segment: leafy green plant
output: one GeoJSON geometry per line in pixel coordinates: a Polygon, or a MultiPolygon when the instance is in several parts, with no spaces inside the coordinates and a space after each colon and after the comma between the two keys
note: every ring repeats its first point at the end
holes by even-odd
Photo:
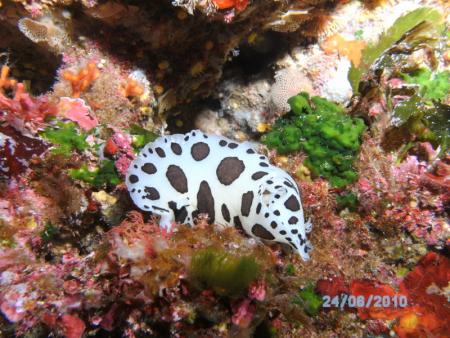
{"type": "Polygon", "coordinates": [[[413,139],[417,141],[426,141],[430,142],[437,148],[439,145],[443,154],[448,149],[450,136],[448,132],[450,128],[450,107],[437,101],[431,103],[426,101],[418,95],[412,95],[409,99],[399,103],[394,107],[393,114],[394,126],[385,136],[386,140],[382,142],[389,144],[394,137],[399,137],[399,133],[406,133],[405,139],[413,139]]]}
{"type": "Polygon", "coordinates": [[[426,100],[442,100],[446,98],[449,94],[450,86],[450,72],[446,70],[441,72],[434,73],[427,68],[420,68],[408,74],[403,74],[402,76],[407,83],[419,85],[419,89],[418,94],[426,100]]]}
{"type": "Polygon", "coordinates": [[[101,162],[100,167],[90,171],[85,163],[78,169],[73,169],[69,170],[69,176],[75,179],[83,181],[95,187],[99,188],[105,186],[113,186],[118,184],[122,181],[117,174],[115,169],[114,162],[110,160],[105,160],[101,162]]]}
{"type": "Polygon", "coordinates": [[[436,9],[425,7],[421,7],[397,19],[391,27],[379,37],[378,42],[369,44],[363,50],[360,64],[357,68],[353,64],[349,71],[348,78],[352,86],[354,93],[358,92],[359,83],[362,76],[367,73],[372,64],[386,51],[395,43],[403,37],[403,35],[418,25],[424,22],[429,26],[429,29],[433,29],[439,33],[443,32],[445,28],[443,17],[436,9]]]}
{"type": "Polygon", "coordinates": [[[260,270],[259,266],[253,257],[247,256],[240,256],[228,253],[222,249],[210,247],[198,251],[193,255],[190,268],[190,275],[193,281],[206,288],[211,289],[219,295],[230,296],[242,295],[251,282],[258,278],[260,270]]]}
{"type": "Polygon", "coordinates": [[[86,139],[86,135],[80,132],[79,131],[75,123],[71,122],[65,123],[61,122],[57,122],[56,125],[47,127],[42,133],[41,136],[57,146],[53,149],[51,151],[53,154],[62,155],[67,157],[70,156],[73,150],[84,151],[88,146],[86,139]]]}
{"type": "Polygon", "coordinates": [[[353,169],[352,164],[358,153],[360,145],[360,138],[365,128],[364,122],[358,118],[353,118],[347,115],[342,107],[317,96],[310,98],[307,93],[301,93],[287,100],[291,107],[291,111],[276,121],[270,132],[263,137],[262,142],[272,148],[276,148],[280,154],[303,150],[308,156],[304,163],[314,175],[326,177],[334,187],[342,187],[356,180],[357,174],[353,169]]]}
{"type": "Polygon", "coordinates": [[[308,315],[313,316],[317,315],[322,305],[323,301],[321,296],[314,292],[314,285],[309,285],[298,292],[294,298],[292,302],[302,307],[308,315]]]}

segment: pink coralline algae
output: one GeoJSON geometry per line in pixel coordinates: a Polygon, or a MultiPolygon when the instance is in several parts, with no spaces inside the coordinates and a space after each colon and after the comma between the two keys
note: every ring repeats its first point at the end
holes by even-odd
{"type": "MultiPolygon", "coordinates": [[[[49,198],[39,194],[28,186],[26,180],[22,178],[18,178],[16,179],[12,179],[4,190],[0,192],[0,199],[1,203],[4,207],[4,209],[0,208],[0,215],[1,219],[7,220],[10,226],[14,226],[17,231],[22,228],[18,225],[22,225],[31,220],[34,225],[42,226],[45,220],[50,220],[55,218],[55,214],[52,207],[54,202],[49,198]]],[[[32,227],[24,227],[29,232],[40,230],[32,227]]]]}
{"type": "Polygon", "coordinates": [[[445,197],[444,201],[450,202],[450,191],[449,193],[450,185],[450,155],[448,155],[443,159],[437,162],[434,170],[430,172],[426,172],[422,178],[422,184],[429,186],[433,189],[443,192],[445,197]]]}
{"type": "Polygon", "coordinates": [[[120,174],[125,175],[131,162],[135,157],[133,149],[131,145],[132,140],[130,136],[124,133],[117,128],[113,128],[114,134],[106,141],[104,149],[105,155],[116,156],[115,166],[117,170],[120,174]]]}
{"type": "Polygon", "coordinates": [[[435,218],[431,212],[427,210],[421,210],[417,208],[409,207],[405,207],[401,209],[396,209],[386,210],[384,216],[387,222],[391,224],[398,224],[400,225],[414,235],[420,238],[424,238],[429,245],[437,245],[442,234],[445,233],[445,220],[443,219],[435,218]]]}
{"type": "Polygon", "coordinates": [[[116,160],[115,164],[117,171],[123,175],[126,175],[126,173],[133,159],[126,155],[127,154],[123,154],[116,160]]]}
{"type": "Polygon", "coordinates": [[[34,97],[27,93],[25,89],[25,85],[14,80],[8,79],[9,68],[6,66],[2,66],[0,80],[0,122],[5,122],[19,131],[27,133],[34,133],[44,126],[44,121],[47,116],[55,116],[57,113],[57,109],[55,105],[49,101],[48,97],[44,95],[39,97],[34,97]],[[12,99],[4,93],[4,88],[12,89],[14,93],[12,99]]]}
{"type": "MultiPolygon", "coordinates": [[[[390,157],[375,161],[368,161],[364,166],[356,186],[358,193],[358,198],[362,209],[367,213],[366,220],[383,227],[403,228],[418,238],[422,238],[430,245],[442,245],[449,236],[450,232],[445,214],[445,205],[448,200],[448,189],[443,188],[447,176],[442,169],[445,165],[445,160],[440,160],[436,165],[436,169],[428,169],[428,164],[414,156],[407,156],[405,160],[397,164],[394,158],[390,157]]],[[[377,152],[370,144],[362,152],[362,162],[370,151],[376,158],[377,152]]]]}
{"type": "Polygon", "coordinates": [[[19,83],[16,90],[13,98],[9,98],[0,93],[0,110],[3,111],[3,115],[0,115],[0,121],[4,121],[18,130],[27,130],[34,132],[43,127],[45,118],[48,116],[55,116],[57,111],[54,104],[50,102],[46,96],[34,98],[27,93],[25,91],[24,85],[19,83]]]}
{"type": "Polygon", "coordinates": [[[408,156],[405,160],[398,165],[392,168],[393,176],[394,180],[399,184],[407,186],[411,186],[411,188],[419,186],[420,177],[426,172],[427,164],[426,162],[419,161],[416,156],[408,156]]]}
{"type": "Polygon", "coordinates": [[[76,316],[71,313],[74,311],[79,311],[84,308],[97,307],[100,303],[98,298],[103,293],[100,285],[93,280],[94,270],[89,267],[91,258],[81,258],[73,253],[67,254],[70,258],[64,260],[59,263],[50,264],[39,261],[26,249],[4,249],[0,254],[2,258],[1,270],[2,282],[0,288],[0,311],[11,321],[16,322],[20,321],[19,330],[26,330],[39,322],[55,323],[55,329],[60,328],[67,337],[80,338],[86,324],[76,316]],[[52,315],[56,312],[61,314],[60,320],[52,321],[52,315]],[[23,268],[27,268],[27,274],[22,274],[23,268]],[[78,276],[79,272],[83,275],[78,276]]]}
{"type": "Polygon", "coordinates": [[[88,131],[97,126],[98,122],[97,118],[93,115],[89,106],[87,106],[83,99],[77,98],[62,97],[58,105],[59,113],[63,116],[72,121],[76,122],[83,130],[88,131]]]}
{"type": "Polygon", "coordinates": [[[332,196],[332,192],[327,181],[323,179],[318,179],[311,183],[307,182],[302,182],[301,186],[302,194],[302,202],[311,212],[313,224],[319,224],[325,227],[329,231],[335,233],[341,233],[347,226],[346,221],[335,213],[335,202],[332,196]]]}
{"type": "Polygon", "coordinates": [[[253,318],[255,310],[255,308],[254,304],[252,304],[250,299],[245,299],[243,300],[235,303],[232,307],[233,312],[232,319],[233,324],[234,324],[240,327],[245,328],[249,326],[253,318]]]}
{"type": "Polygon", "coordinates": [[[71,315],[66,314],[61,317],[61,322],[63,329],[64,334],[66,338],[81,338],[85,329],[86,325],[85,324],[79,317],[71,315]]]}
{"type": "MultiPolygon", "coordinates": [[[[23,308],[23,304],[25,300],[25,296],[27,291],[25,284],[18,284],[11,287],[8,291],[4,293],[2,302],[0,306],[1,311],[9,321],[13,322],[17,322],[23,319],[27,311],[23,308]]],[[[2,279],[5,279],[6,275],[5,277],[2,273],[2,279]]],[[[26,298],[30,301],[31,296],[26,298]]]]}
{"type": "Polygon", "coordinates": [[[112,137],[114,141],[117,145],[122,151],[127,152],[132,151],[132,147],[131,144],[132,140],[130,136],[115,128],[112,129],[116,132],[115,133],[112,137]]]}
{"type": "Polygon", "coordinates": [[[255,300],[259,301],[263,301],[265,299],[266,295],[266,291],[267,287],[265,282],[263,281],[258,281],[250,284],[248,297],[255,300]]]}
{"type": "Polygon", "coordinates": [[[111,230],[108,235],[115,255],[120,259],[124,259],[134,261],[138,261],[144,259],[144,258],[153,256],[154,250],[154,241],[156,238],[155,233],[159,232],[158,227],[154,224],[144,223],[142,216],[136,212],[131,212],[129,215],[129,219],[125,221],[120,225],[111,230]]]}
{"type": "Polygon", "coordinates": [[[255,301],[263,301],[266,297],[267,287],[266,282],[262,280],[258,280],[250,284],[249,287],[247,298],[235,301],[232,305],[232,310],[233,314],[231,319],[232,323],[242,328],[248,327],[252,321],[256,310],[256,306],[255,301]]]}

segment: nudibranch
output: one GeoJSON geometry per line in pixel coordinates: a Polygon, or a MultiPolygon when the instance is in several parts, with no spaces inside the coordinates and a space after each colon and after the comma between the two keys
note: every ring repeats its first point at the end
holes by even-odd
{"type": "Polygon", "coordinates": [[[281,169],[270,164],[267,157],[257,153],[250,143],[239,143],[224,137],[213,135],[207,135],[197,129],[186,134],[177,134],[161,137],[143,147],[136,159],[131,163],[126,176],[126,183],[133,202],[141,209],[160,216],[160,226],[170,230],[173,221],[194,225],[194,219],[200,214],[207,214],[209,222],[221,225],[233,225],[241,229],[250,236],[264,240],[285,243],[294,248],[304,260],[309,259],[309,252],[312,248],[306,236],[312,229],[310,222],[305,222],[299,190],[291,176],[281,169]]]}

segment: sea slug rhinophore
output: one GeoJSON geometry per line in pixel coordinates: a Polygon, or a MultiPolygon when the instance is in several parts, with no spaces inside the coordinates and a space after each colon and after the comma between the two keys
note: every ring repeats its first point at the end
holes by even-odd
{"type": "Polygon", "coordinates": [[[257,153],[248,143],[238,143],[224,137],[213,135],[206,135],[197,129],[186,134],[178,134],[161,137],[145,146],[137,157],[131,164],[126,176],[126,183],[132,199],[139,208],[160,216],[160,226],[170,229],[172,221],[193,224],[197,215],[203,213],[208,215],[210,223],[225,225],[233,224],[251,236],[265,240],[286,243],[298,251],[303,260],[309,259],[310,244],[305,235],[311,231],[311,223],[305,222],[298,188],[293,179],[285,172],[279,168],[270,164],[267,157],[257,153]]]}

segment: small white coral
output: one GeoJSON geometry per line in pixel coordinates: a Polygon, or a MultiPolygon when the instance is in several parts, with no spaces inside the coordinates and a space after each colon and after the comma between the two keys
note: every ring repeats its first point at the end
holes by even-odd
{"type": "Polygon", "coordinates": [[[350,61],[346,58],[342,56],[337,64],[336,71],[329,74],[329,78],[324,81],[320,89],[320,95],[331,101],[342,103],[346,102],[351,98],[352,94],[352,88],[348,79],[348,72],[351,66],[350,61]]]}

